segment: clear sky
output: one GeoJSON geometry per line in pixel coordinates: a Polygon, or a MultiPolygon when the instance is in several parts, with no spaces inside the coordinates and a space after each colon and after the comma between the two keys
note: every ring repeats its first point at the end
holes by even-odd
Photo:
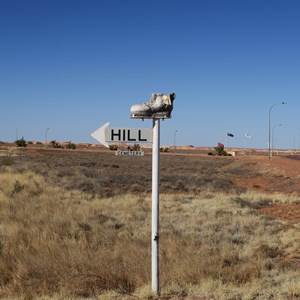
{"type": "Polygon", "coordinates": [[[172,118],[161,123],[161,145],[173,145],[176,130],[176,145],[215,146],[219,141],[231,147],[268,148],[269,110],[273,104],[287,101],[287,105],[275,105],[272,110],[272,131],[274,135],[274,147],[287,149],[300,148],[300,1],[294,0],[97,0],[0,0],[0,141],[11,141],[23,137],[27,140],[44,141],[47,132],[47,140],[95,143],[89,134],[109,121],[112,127],[123,128],[152,127],[151,120],[134,120],[129,118],[131,105],[148,101],[152,92],[176,93],[172,118]],[[226,137],[229,132],[235,137],[226,137]]]}

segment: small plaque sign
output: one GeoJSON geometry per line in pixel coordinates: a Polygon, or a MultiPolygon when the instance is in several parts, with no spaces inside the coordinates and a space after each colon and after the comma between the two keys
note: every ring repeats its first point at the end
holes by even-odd
{"type": "Polygon", "coordinates": [[[132,151],[128,150],[128,151],[121,150],[117,150],[115,153],[115,155],[120,156],[144,156],[144,152],[142,151],[132,151]]]}

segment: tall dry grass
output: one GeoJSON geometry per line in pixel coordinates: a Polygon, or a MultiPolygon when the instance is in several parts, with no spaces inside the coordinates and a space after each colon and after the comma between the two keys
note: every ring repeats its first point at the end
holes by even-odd
{"type": "MultiPolygon", "coordinates": [[[[103,198],[76,190],[70,191],[47,183],[43,176],[25,171],[18,173],[5,168],[0,175],[0,298],[5,299],[37,299],[114,298],[151,298],[151,269],[150,229],[151,219],[151,199],[146,196],[126,194],[108,198],[103,198]]],[[[296,196],[274,195],[251,193],[224,194],[207,190],[195,195],[187,193],[171,195],[161,194],[160,222],[161,226],[160,247],[161,279],[162,295],[166,297],[202,297],[206,299],[298,299],[300,295],[300,279],[299,268],[286,258],[299,248],[299,223],[292,226],[280,220],[274,220],[259,214],[256,208],[266,204],[300,201],[296,196]]]]}

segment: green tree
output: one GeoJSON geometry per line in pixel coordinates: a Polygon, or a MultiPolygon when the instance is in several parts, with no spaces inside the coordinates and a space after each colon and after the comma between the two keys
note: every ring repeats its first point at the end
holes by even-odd
{"type": "Polygon", "coordinates": [[[27,143],[23,137],[20,139],[15,141],[16,146],[19,147],[26,147],[27,145],[27,143]]]}

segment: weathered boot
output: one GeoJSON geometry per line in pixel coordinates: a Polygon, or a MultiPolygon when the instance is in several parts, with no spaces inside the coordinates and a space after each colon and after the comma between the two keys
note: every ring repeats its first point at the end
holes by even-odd
{"type": "Polygon", "coordinates": [[[150,102],[142,104],[137,104],[132,106],[130,111],[131,113],[131,118],[171,118],[171,113],[173,109],[173,102],[176,96],[175,93],[170,93],[172,94],[165,95],[158,93],[153,93],[150,98],[150,102]]]}

